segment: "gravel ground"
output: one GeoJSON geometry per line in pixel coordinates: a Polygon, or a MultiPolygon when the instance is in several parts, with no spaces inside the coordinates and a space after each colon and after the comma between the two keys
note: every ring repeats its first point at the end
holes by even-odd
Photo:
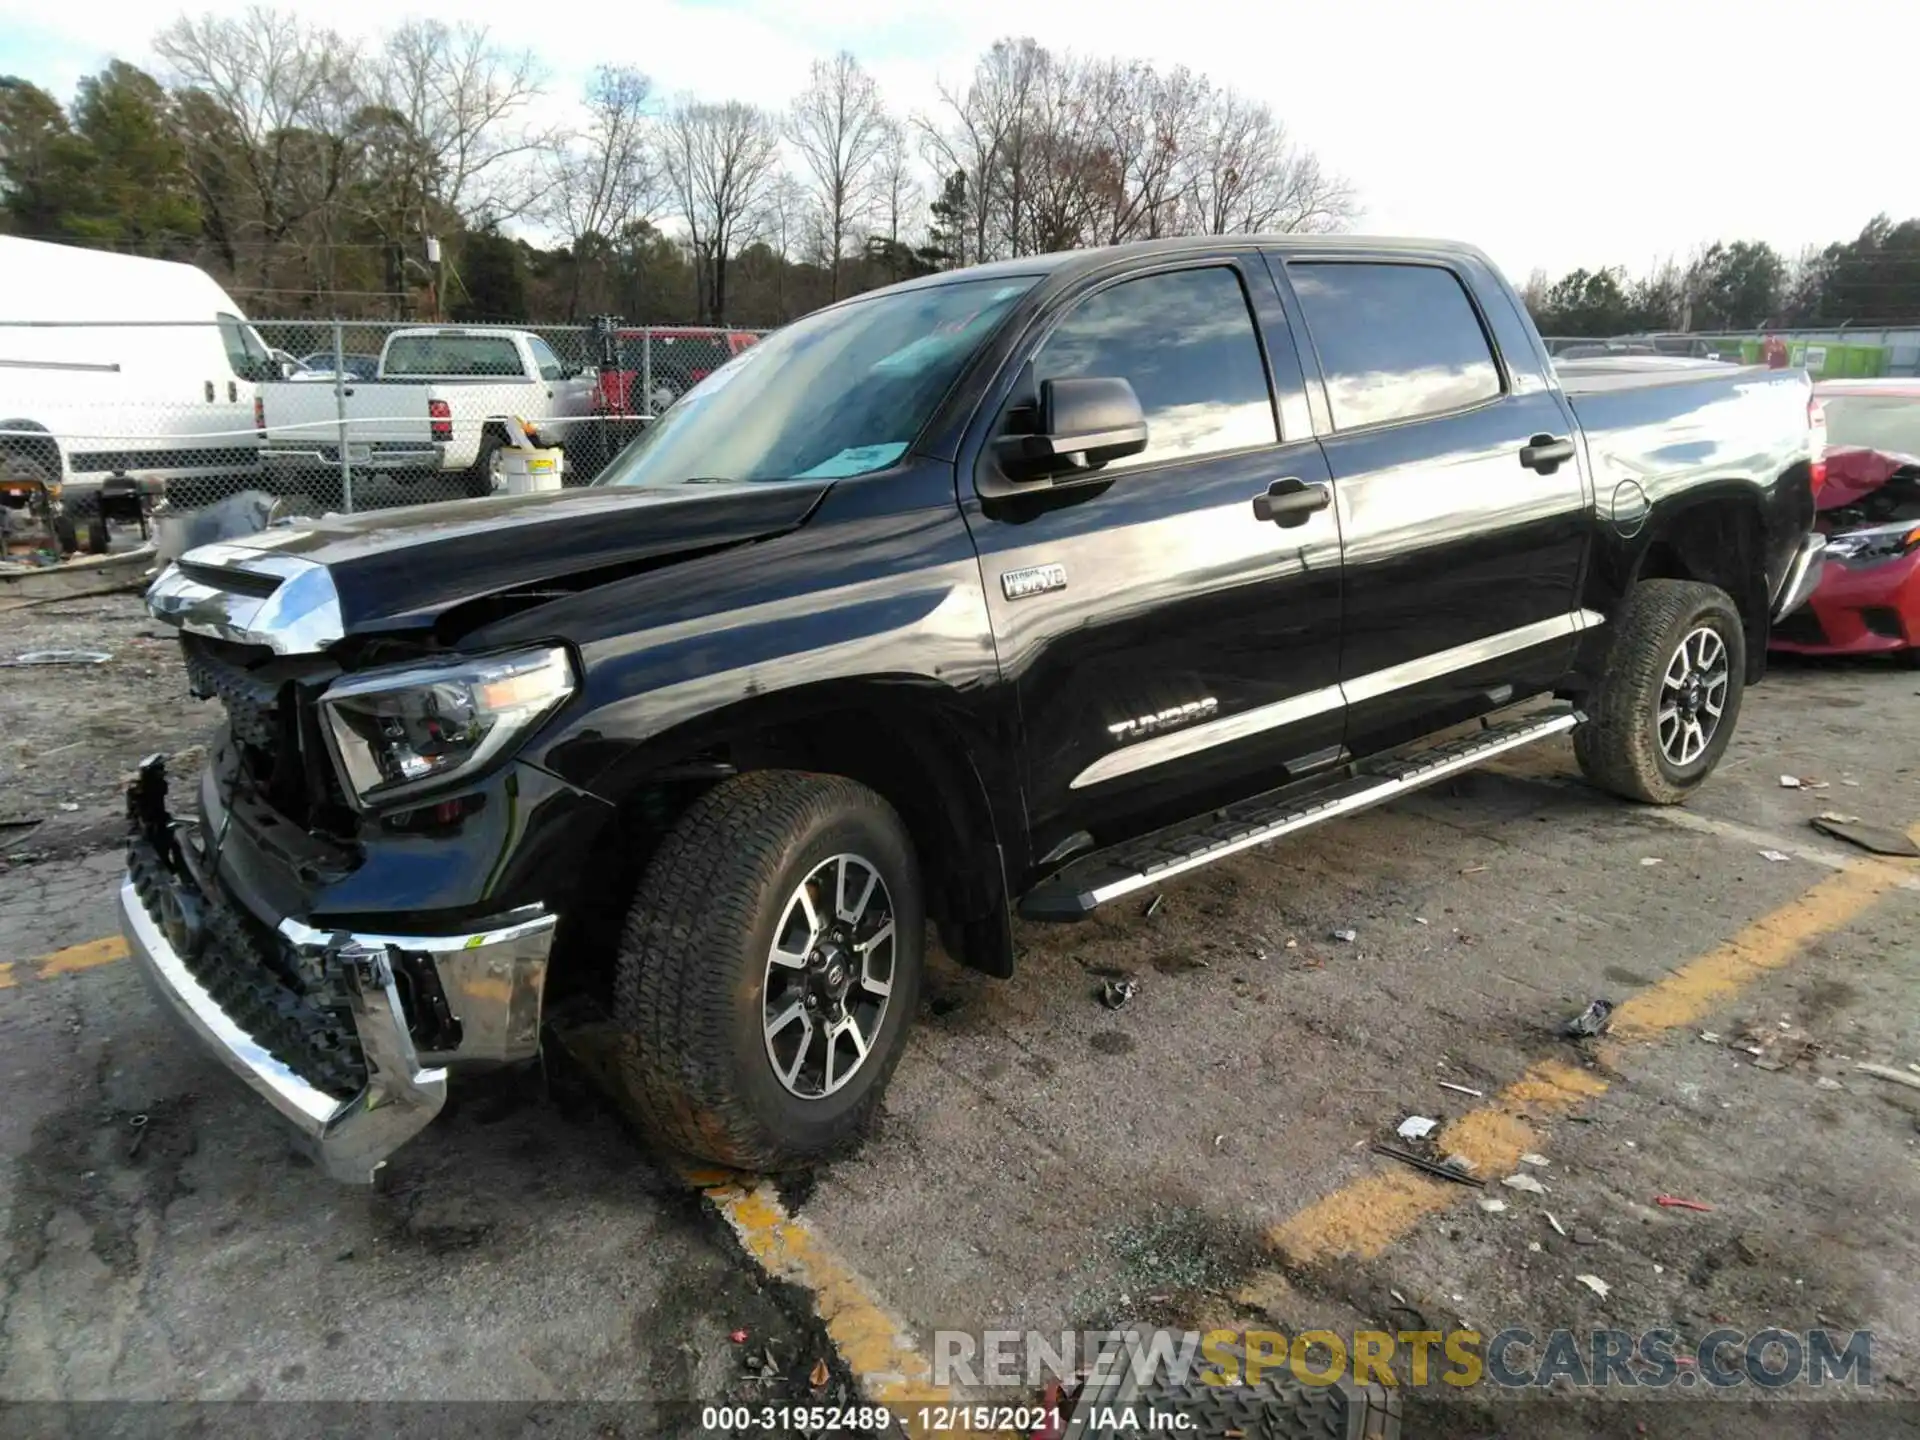
{"type": "MultiPolygon", "coordinates": [[[[1086,1326],[1113,1320],[1329,1328],[1648,1326],[1872,1330],[1875,1404],[1701,1404],[1676,1391],[1653,1403],[1427,1395],[1416,1399],[1410,1436],[1895,1434],[1920,1432],[1920,1093],[1861,1076],[1854,1063],[1920,1064],[1920,867],[1845,913],[1819,900],[1837,868],[1862,858],[1807,827],[1834,807],[1903,829],[1920,820],[1915,676],[1886,666],[1796,664],[1750,694],[1739,735],[1713,782],[1681,818],[1617,804],[1582,787],[1564,745],[1202,872],[1169,888],[1152,918],[1127,905],[1073,928],[1020,927],[1020,974],[991,982],[936,958],[921,1023],[870,1144],[793,1191],[791,1201],[930,1347],[934,1331],[1086,1326]],[[1275,1239],[1397,1167],[1368,1150],[1410,1112],[1455,1120],[1478,1106],[1440,1081],[1494,1094],[1549,1061],[1605,1087],[1534,1127],[1546,1197],[1497,1189],[1509,1208],[1486,1214],[1470,1192],[1376,1245],[1348,1244],[1328,1221],[1300,1259],[1275,1239]],[[1819,920],[1767,967],[1708,997],[1701,1019],[1604,1052],[1559,1039],[1554,1026],[1597,995],[1624,1002],[1797,906],[1819,920]],[[1791,1042],[1784,1068],[1761,1068],[1741,1046],[1771,1033],[1791,1042]],[[1112,1012],[1094,994],[1115,973],[1140,982],[1135,1001],[1112,1012]],[[1699,1199],[1707,1212],[1657,1206],[1659,1193],[1699,1199]],[[1827,789],[1783,790],[1781,773],[1822,780],[1827,789]]],[[[294,1165],[275,1122],[164,1025],[125,964],[30,981],[23,961],[110,932],[121,777],[153,750],[187,767],[215,713],[188,698],[175,647],[128,596],[10,615],[3,659],[36,647],[102,648],[102,666],[0,671],[0,960],[18,973],[0,993],[0,1046],[11,1102],[0,1114],[0,1397],[499,1398],[519,1422],[543,1399],[708,1400],[748,1385],[727,1330],[746,1322],[787,1353],[812,1353],[806,1300],[764,1285],[723,1232],[656,1173],[625,1131],[583,1094],[507,1085],[477,1094],[406,1149],[392,1193],[343,1192],[294,1165]],[[138,1111],[154,1120],[144,1156],[127,1157],[125,1120],[138,1111]]]]}

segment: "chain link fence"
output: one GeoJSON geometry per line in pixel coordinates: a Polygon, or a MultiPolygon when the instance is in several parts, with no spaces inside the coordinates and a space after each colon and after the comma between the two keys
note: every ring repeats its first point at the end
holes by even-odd
{"type": "Polygon", "coordinates": [[[590,483],[660,412],[765,332],[681,326],[460,326],[351,321],[251,321],[227,316],[204,322],[0,322],[0,533],[15,550],[29,529],[65,525],[63,548],[105,549],[108,520],[136,519],[143,502],[174,511],[198,509],[244,492],[263,492],[312,511],[355,511],[590,483]]]}

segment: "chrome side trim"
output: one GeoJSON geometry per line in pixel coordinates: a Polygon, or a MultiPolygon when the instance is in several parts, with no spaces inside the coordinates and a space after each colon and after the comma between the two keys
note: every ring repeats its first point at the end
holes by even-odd
{"type": "Polygon", "coordinates": [[[1808,535],[1802,542],[1783,579],[1771,613],[1771,620],[1777,622],[1804,604],[1818,586],[1824,570],[1823,554],[1829,544],[1826,535],[1815,532],[1808,535]]]}
{"type": "Polygon", "coordinates": [[[1605,617],[1597,612],[1583,609],[1480,639],[1347,681],[1342,686],[1348,704],[1362,703],[1396,691],[1585,631],[1603,623],[1605,617]]]}
{"type": "Polygon", "coordinates": [[[421,1066],[410,1037],[395,982],[382,952],[349,953],[355,963],[348,988],[353,1020],[371,1071],[367,1085],[352,1099],[340,1100],[307,1083],[232,1020],[189,970],[128,879],[118,893],[122,930],[141,970],[166,1008],[300,1133],[315,1150],[328,1174],[337,1180],[366,1184],[386,1158],[433,1120],[445,1102],[446,1070],[421,1066]]]}
{"type": "Polygon", "coordinates": [[[1094,761],[1070,782],[1070,789],[1083,788],[1320,715],[1349,704],[1359,703],[1584,631],[1604,623],[1603,614],[1583,609],[1480,639],[1344,682],[1226,717],[1128,745],[1094,761]]]}
{"type": "Polygon", "coordinates": [[[339,598],[330,573],[320,564],[267,550],[221,543],[198,546],[182,559],[208,569],[232,569],[249,575],[273,577],[280,582],[269,596],[253,596],[222,589],[185,575],[176,564],[169,564],[147,592],[146,605],[155,618],[192,633],[268,647],[278,654],[318,654],[345,636],[339,598]]]}
{"type": "Polygon", "coordinates": [[[1338,685],[1325,687],[1237,714],[1154,737],[1115,751],[1091,763],[1070,782],[1070,789],[1082,788],[1180,758],[1271,729],[1286,726],[1341,707],[1345,703],[1338,685]]]}

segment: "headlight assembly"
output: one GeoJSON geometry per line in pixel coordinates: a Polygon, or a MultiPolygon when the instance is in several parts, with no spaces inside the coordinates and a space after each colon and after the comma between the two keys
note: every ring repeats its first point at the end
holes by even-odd
{"type": "Polygon", "coordinates": [[[327,732],[343,780],[356,805],[366,806],[409,796],[478,771],[517,742],[564,701],[577,687],[567,650],[556,646],[504,655],[467,658],[345,678],[332,684],[320,698],[327,732]]]}
{"type": "Polygon", "coordinates": [[[1896,558],[1920,549],[1920,526],[1910,520],[1847,531],[1829,537],[1826,554],[1845,560],[1867,562],[1896,558]]]}

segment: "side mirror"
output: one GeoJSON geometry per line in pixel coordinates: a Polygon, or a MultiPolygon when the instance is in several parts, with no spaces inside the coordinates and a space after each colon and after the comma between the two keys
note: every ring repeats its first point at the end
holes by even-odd
{"type": "Polygon", "coordinates": [[[1040,383],[1035,433],[1003,436],[996,444],[1002,462],[1012,477],[1037,479],[1096,470],[1117,459],[1143,452],[1148,442],[1148,428],[1140,402],[1129,381],[1118,376],[1049,379],[1040,383]]]}

